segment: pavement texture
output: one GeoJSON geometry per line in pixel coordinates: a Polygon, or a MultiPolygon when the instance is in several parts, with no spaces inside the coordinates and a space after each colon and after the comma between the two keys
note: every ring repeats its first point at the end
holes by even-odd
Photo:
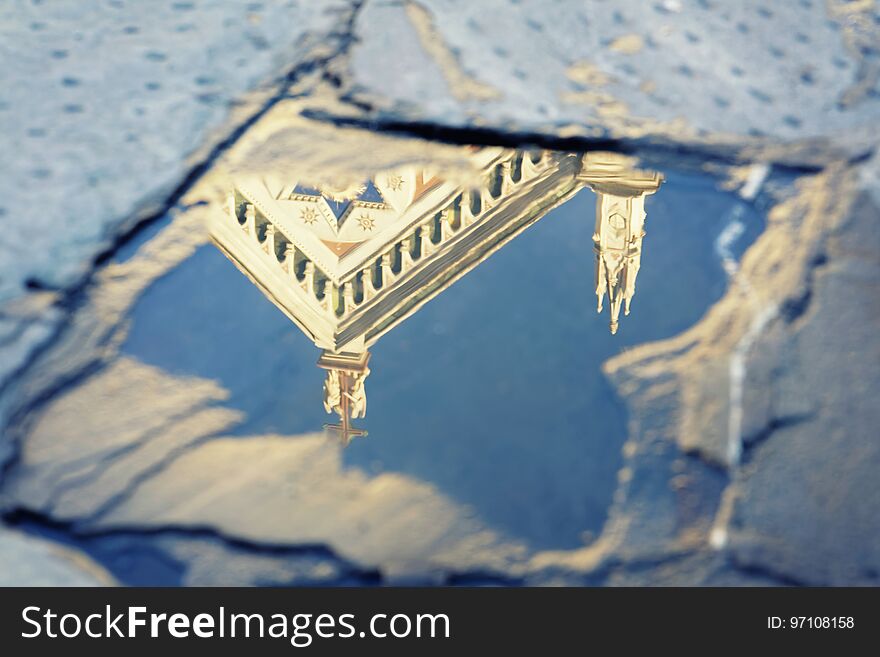
{"type": "MultiPolygon", "coordinates": [[[[0,182],[0,494],[2,563],[1,583],[113,584],[92,559],[126,573],[125,556],[136,546],[167,567],[169,584],[211,584],[431,582],[642,585],[877,585],[880,581],[880,446],[877,417],[880,256],[880,10],[874,2],[568,1],[340,2],[23,2],[0,8],[0,146],[8,156],[0,182]],[[246,442],[226,435],[239,419],[217,382],[177,377],[119,354],[129,311],[151,283],[188,258],[207,238],[196,228],[221,184],[221,171],[255,165],[277,144],[300,149],[304,164],[321,165],[333,152],[310,151],[277,127],[277,115],[305,116],[304,131],[327,139],[396,140],[414,152],[430,147],[417,140],[587,149],[620,147],[659,167],[671,156],[682,166],[710,170],[736,190],[757,165],[772,172],[755,202],[767,215],[767,227],[732,270],[730,287],[698,323],[677,337],[631,349],[603,365],[631,415],[609,521],[597,539],[581,549],[531,554],[483,526],[429,485],[402,476],[392,480],[342,470],[338,453],[313,437],[253,436],[246,442]],[[246,513],[252,503],[281,512],[292,471],[321,495],[296,497],[297,522],[282,527],[246,513]],[[351,536],[349,518],[386,517],[392,504],[401,524],[351,536]],[[316,500],[344,500],[332,512],[316,500]]],[[[454,158],[443,143],[430,145],[433,158],[454,158]]]]}

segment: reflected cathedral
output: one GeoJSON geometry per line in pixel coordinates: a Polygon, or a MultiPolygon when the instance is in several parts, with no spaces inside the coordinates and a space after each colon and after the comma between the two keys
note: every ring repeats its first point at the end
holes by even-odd
{"type": "Polygon", "coordinates": [[[612,334],[617,332],[620,313],[629,314],[639,268],[645,222],[644,197],[657,191],[663,179],[660,173],[636,169],[631,158],[604,152],[582,154],[547,151],[516,151],[498,148],[472,148],[468,155],[481,175],[481,185],[467,189],[422,166],[383,171],[357,185],[340,185],[318,180],[296,181],[268,176],[236,179],[226,211],[209,217],[211,238],[233,263],[322,350],[317,365],[326,371],[323,408],[340,420],[325,427],[339,435],[344,444],[366,432],[352,427],[352,420],[366,416],[369,348],[381,337],[532,224],[588,186],[598,196],[593,241],[598,309],[601,314],[606,295],[612,334]]]}

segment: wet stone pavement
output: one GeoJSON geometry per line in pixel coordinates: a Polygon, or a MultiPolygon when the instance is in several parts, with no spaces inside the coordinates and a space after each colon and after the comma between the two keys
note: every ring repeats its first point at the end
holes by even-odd
{"type": "Polygon", "coordinates": [[[119,2],[93,8],[20,2],[5,25],[1,58],[16,62],[22,83],[0,97],[0,136],[18,161],[1,184],[5,239],[0,244],[0,548],[6,564],[0,583],[136,584],[202,585],[555,584],[786,585],[877,584],[880,568],[877,416],[878,132],[877,9],[806,2],[768,9],[760,3],[659,2],[640,12],[638,3],[492,3],[493,22],[466,3],[384,3],[169,3],[150,16],[119,2]],[[57,108],[44,102],[45,83],[62,88],[57,108]]]}

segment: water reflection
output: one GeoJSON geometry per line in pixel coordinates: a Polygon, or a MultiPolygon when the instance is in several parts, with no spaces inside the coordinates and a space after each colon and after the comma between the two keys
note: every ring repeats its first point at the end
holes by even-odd
{"type": "MultiPolygon", "coordinates": [[[[531,225],[587,187],[597,195],[593,249],[595,256],[595,288],[600,314],[607,294],[612,335],[618,331],[620,310],[629,315],[641,259],[645,220],[644,197],[657,192],[664,178],[660,173],[637,169],[634,160],[618,154],[601,152],[583,154],[473,147],[468,154],[480,176],[478,185],[463,186],[424,166],[403,166],[375,173],[370,179],[354,184],[327,179],[292,180],[270,175],[237,178],[227,200],[227,212],[209,216],[212,240],[242,272],[322,350],[317,365],[326,371],[323,409],[340,417],[338,422],[324,425],[345,443],[366,433],[351,422],[366,415],[370,346],[531,225]]],[[[509,289],[511,300],[516,303],[517,289],[509,289]]]]}

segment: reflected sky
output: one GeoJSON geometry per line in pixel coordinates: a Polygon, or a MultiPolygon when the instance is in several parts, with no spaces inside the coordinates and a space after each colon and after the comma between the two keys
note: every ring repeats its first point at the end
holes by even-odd
{"type": "MultiPolygon", "coordinates": [[[[600,532],[613,491],[626,433],[626,412],[601,372],[602,362],[630,346],[675,335],[695,323],[727,287],[716,241],[735,216],[746,229],[734,246],[740,253],[761,230],[761,218],[735,195],[719,193],[714,179],[706,175],[667,170],[662,188],[645,198],[645,233],[632,312],[611,335],[607,297],[602,315],[596,313],[596,194],[581,183],[565,190],[564,201],[412,313],[369,346],[368,413],[356,423],[370,434],[353,441],[343,453],[344,464],[373,473],[401,473],[427,482],[471,510],[475,518],[534,549],[575,547],[591,540],[600,532]]],[[[326,373],[314,365],[320,352],[313,335],[308,337],[214,246],[206,246],[148,289],[136,306],[123,352],[170,372],[217,380],[231,393],[228,405],[246,413],[236,435],[271,433],[290,435],[319,431],[329,421],[321,399],[326,373]]],[[[365,186],[345,193],[375,203],[383,190],[365,186]]],[[[326,195],[327,191],[300,184],[288,194],[326,195]]],[[[334,216],[362,217],[336,200],[334,216]]],[[[335,299],[335,313],[345,305],[344,294],[335,299]]],[[[362,223],[349,222],[347,230],[363,230],[362,223]]],[[[431,237],[443,246],[439,225],[431,237]]],[[[581,154],[558,154],[579,163],[581,154]]],[[[411,245],[416,256],[420,246],[417,238],[411,245]]],[[[453,258],[447,267],[462,266],[453,258]]]]}

